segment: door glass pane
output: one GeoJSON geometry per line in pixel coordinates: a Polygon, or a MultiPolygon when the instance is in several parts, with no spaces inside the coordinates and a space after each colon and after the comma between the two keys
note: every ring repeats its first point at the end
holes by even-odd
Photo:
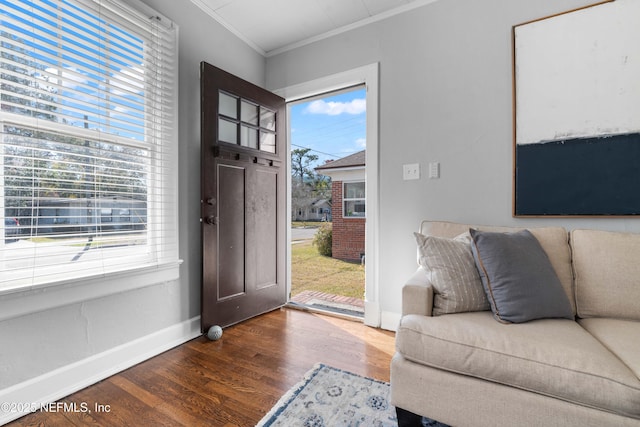
{"type": "Polygon", "coordinates": [[[266,132],[260,132],[260,150],[272,153],[276,153],[275,140],[275,134],[266,132]]]}
{"type": "Polygon", "coordinates": [[[261,107],[260,122],[260,126],[268,130],[275,131],[275,116],[276,118],[275,112],[266,109],[261,107]]]}
{"type": "Polygon", "coordinates": [[[219,114],[224,115],[231,118],[237,119],[237,98],[222,92],[219,92],[219,114]]]}
{"type": "Polygon", "coordinates": [[[219,136],[218,134],[219,141],[235,144],[237,144],[237,124],[223,119],[219,119],[219,136]]]}
{"type": "Polygon", "coordinates": [[[258,147],[258,143],[257,138],[258,134],[257,130],[246,126],[241,126],[241,145],[247,147],[257,149],[258,147]]]}
{"type": "Polygon", "coordinates": [[[251,124],[257,126],[258,124],[258,106],[247,102],[243,100],[241,103],[241,119],[243,122],[251,124]]]}

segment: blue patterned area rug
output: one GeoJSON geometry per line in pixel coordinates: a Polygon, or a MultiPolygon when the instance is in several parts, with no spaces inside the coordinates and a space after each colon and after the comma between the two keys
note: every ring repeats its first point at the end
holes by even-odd
{"type": "MultiPolygon", "coordinates": [[[[266,416],[258,423],[257,427],[281,426],[326,427],[344,426],[353,427],[397,427],[395,408],[389,402],[389,383],[363,377],[346,371],[319,364],[306,374],[303,380],[284,395],[266,416]]],[[[423,418],[423,426],[436,427],[447,427],[440,423],[423,418]]]]}

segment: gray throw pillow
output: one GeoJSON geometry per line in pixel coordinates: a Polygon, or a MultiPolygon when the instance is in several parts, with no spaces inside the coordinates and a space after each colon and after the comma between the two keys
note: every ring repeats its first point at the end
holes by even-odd
{"type": "Polygon", "coordinates": [[[542,318],[564,318],[573,319],[571,304],[546,253],[536,238],[527,230],[506,233],[496,232],[485,232],[471,229],[470,233],[473,241],[471,248],[485,291],[495,317],[502,322],[519,323],[542,318]]]}
{"type": "Polygon", "coordinates": [[[434,316],[461,312],[489,310],[490,306],[485,294],[475,263],[471,250],[471,241],[468,232],[454,239],[441,238],[414,233],[419,251],[419,263],[425,270],[434,290],[434,300],[432,312],[434,316]]]}

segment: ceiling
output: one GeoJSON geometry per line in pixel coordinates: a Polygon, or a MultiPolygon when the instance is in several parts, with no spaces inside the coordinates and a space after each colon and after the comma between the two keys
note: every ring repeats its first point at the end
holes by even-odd
{"type": "Polygon", "coordinates": [[[217,21],[256,50],[265,56],[269,56],[366,24],[430,3],[437,0],[190,0],[217,21]]]}

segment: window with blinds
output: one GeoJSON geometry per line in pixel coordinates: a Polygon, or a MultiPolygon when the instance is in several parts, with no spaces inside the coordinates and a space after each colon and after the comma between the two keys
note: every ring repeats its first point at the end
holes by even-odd
{"type": "Polygon", "coordinates": [[[176,28],[164,18],[132,7],[116,0],[0,0],[0,212],[4,220],[0,227],[0,292],[153,266],[177,261],[176,114],[177,86],[176,28]]]}

